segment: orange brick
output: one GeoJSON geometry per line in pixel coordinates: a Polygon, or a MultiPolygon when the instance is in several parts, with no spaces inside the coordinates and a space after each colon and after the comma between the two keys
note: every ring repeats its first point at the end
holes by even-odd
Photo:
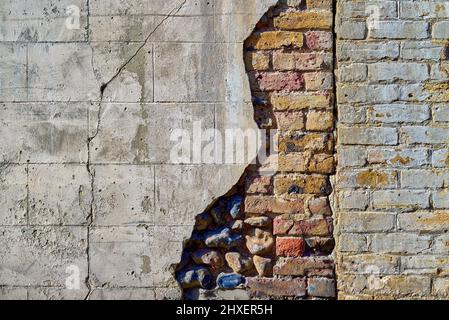
{"type": "Polygon", "coordinates": [[[303,256],[305,252],[306,246],[305,240],[303,238],[289,237],[278,237],[276,240],[276,256],[293,257],[299,257],[303,256]]]}
{"type": "Polygon", "coordinates": [[[245,199],[245,213],[264,214],[268,213],[283,214],[304,214],[304,199],[295,199],[294,201],[290,201],[282,199],[277,198],[273,196],[247,196],[245,199]]]}
{"type": "Polygon", "coordinates": [[[284,30],[290,30],[313,29],[331,29],[333,25],[333,17],[331,12],[327,11],[321,11],[315,12],[305,11],[303,12],[288,12],[283,14],[279,17],[275,18],[274,23],[275,27],[284,30]]]}
{"type": "Polygon", "coordinates": [[[246,44],[248,46],[258,50],[264,50],[277,49],[287,47],[302,48],[304,43],[304,35],[300,32],[276,31],[268,31],[270,32],[265,32],[251,36],[251,37],[246,44]]]}
{"type": "Polygon", "coordinates": [[[295,153],[287,153],[289,154],[281,153],[278,156],[278,170],[282,172],[308,173],[326,174],[330,174],[334,173],[335,169],[335,162],[334,158],[332,154],[317,154],[312,156],[309,152],[297,152],[295,153]]]}
{"type": "Polygon", "coordinates": [[[325,109],[331,107],[331,99],[330,95],[325,95],[315,94],[317,95],[309,94],[289,94],[287,95],[273,95],[270,100],[275,110],[281,111],[286,110],[298,110],[311,108],[315,109],[325,109]]]}

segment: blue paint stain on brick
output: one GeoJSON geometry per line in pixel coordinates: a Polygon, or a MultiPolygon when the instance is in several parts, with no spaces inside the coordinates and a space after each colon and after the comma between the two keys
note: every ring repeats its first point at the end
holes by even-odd
{"type": "Polygon", "coordinates": [[[177,280],[181,285],[185,287],[189,287],[198,285],[202,288],[206,289],[210,289],[214,285],[212,276],[207,268],[200,266],[195,266],[191,268],[180,272],[179,272],[177,276],[177,280]]]}
{"type": "Polygon", "coordinates": [[[217,282],[218,286],[222,289],[234,289],[245,282],[245,280],[243,276],[236,274],[223,274],[225,275],[220,275],[217,280],[217,282]]]}
{"type": "Polygon", "coordinates": [[[208,232],[203,235],[203,239],[208,247],[214,247],[229,248],[238,246],[242,244],[243,236],[240,234],[232,234],[230,229],[226,227],[222,227],[208,232]]]}
{"type": "Polygon", "coordinates": [[[237,195],[230,198],[227,204],[227,210],[231,215],[234,218],[236,218],[240,212],[242,203],[243,203],[243,197],[237,195]]]}

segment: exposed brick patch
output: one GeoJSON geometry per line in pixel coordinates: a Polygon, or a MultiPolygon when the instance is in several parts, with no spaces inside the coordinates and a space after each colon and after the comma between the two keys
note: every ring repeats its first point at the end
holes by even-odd
{"type": "Polygon", "coordinates": [[[245,287],[252,298],[294,299],[335,298],[334,262],[331,256],[335,243],[333,236],[333,215],[329,202],[329,197],[332,191],[329,178],[335,171],[334,146],[334,119],[332,14],[331,1],[325,0],[315,1],[309,0],[298,7],[279,5],[268,11],[244,45],[245,61],[251,88],[256,121],[260,128],[277,130],[278,158],[277,172],[267,175],[262,170],[264,163],[249,166],[241,180],[227,196],[220,198],[210,210],[198,216],[194,232],[184,251],[182,263],[178,266],[177,277],[185,292],[186,298],[199,296],[193,292],[199,288],[210,290],[226,290],[245,287]]]}

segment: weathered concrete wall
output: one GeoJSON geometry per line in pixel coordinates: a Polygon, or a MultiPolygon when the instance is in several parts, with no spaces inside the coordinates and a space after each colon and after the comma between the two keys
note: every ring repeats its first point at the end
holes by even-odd
{"type": "Polygon", "coordinates": [[[178,298],[181,292],[172,275],[174,265],[180,261],[183,240],[190,236],[197,213],[203,210],[217,197],[225,193],[238,181],[247,163],[235,165],[198,165],[194,159],[183,164],[173,164],[170,158],[170,135],[175,128],[191,130],[194,121],[200,121],[203,128],[255,128],[249,87],[243,59],[243,42],[259,19],[275,1],[200,1],[188,0],[164,1],[40,0],[8,1],[0,3],[1,101],[1,188],[0,239],[1,245],[0,276],[1,296],[23,298],[178,298]]]}
{"type": "Polygon", "coordinates": [[[338,100],[339,123],[338,128],[338,172],[335,186],[338,203],[338,270],[340,298],[382,299],[413,298],[449,298],[448,266],[448,183],[448,105],[447,42],[449,38],[449,4],[445,1],[342,1],[338,2],[337,20],[338,100]]]}

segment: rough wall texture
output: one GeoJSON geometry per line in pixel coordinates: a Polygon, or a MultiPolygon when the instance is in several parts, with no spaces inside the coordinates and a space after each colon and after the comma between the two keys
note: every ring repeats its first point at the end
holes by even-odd
{"type": "MultiPolygon", "coordinates": [[[[232,200],[228,210],[241,209],[231,220],[233,229],[243,225],[239,250],[224,248],[222,265],[212,272],[214,284],[218,279],[217,271],[241,273],[247,278],[243,290],[200,291],[192,298],[233,298],[244,297],[313,298],[370,299],[449,298],[449,236],[448,145],[449,141],[448,74],[449,4],[445,1],[277,0],[3,0],[0,4],[0,163],[0,299],[144,299],[181,298],[182,291],[173,275],[198,221],[197,215],[223,199],[232,200]],[[226,164],[195,158],[194,150],[179,162],[172,162],[170,135],[178,128],[193,133],[196,122],[201,128],[278,129],[279,168],[274,177],[260,176],[260,169],[245,162],[226,164]],[[332,196],[328,180],[336,167],[332,196]],[[250,256],[248,271],[245,262],[236,253],[250,256]],[[338,115],[335,135],[333,109],[335,104],[338,115]],[[337,15],[334,38],[331,31],[333,16],[337,15]],[[335,59],[332,55],[333,37],[336,41],[335,59]],[[336,87],[331,73],[333,65],[336,72],[336,87]],[[333,162],[335,136],[337,161],[333,162]],[[254,35],[243,45],[257,24],[254,35]],[[336,104],[332,99],[334,88],[337,94],[336,104]],[[251,249],[260,242],[263,249],[251,249]],[[332,224],[336,243],[333,249],[332,224]]],[[[199,142],[200,146],[217,145],[217,136],[199,142]]],[[[220,282],[228,286],[241,280],[234,275],[220,282]]]]}
{"type": "Polygon", "coordinates": [[[338,1],[337,19],[338,101],[339,124],[338,129],[338,172],[335,186],[338,203],[338,270],[339,298],[389,299],[404,298],[449,298],[448,259],[449,202],[448,183],[448,106],[447,41],[449,37],[449,4],[445,1],[338,1]]]}

